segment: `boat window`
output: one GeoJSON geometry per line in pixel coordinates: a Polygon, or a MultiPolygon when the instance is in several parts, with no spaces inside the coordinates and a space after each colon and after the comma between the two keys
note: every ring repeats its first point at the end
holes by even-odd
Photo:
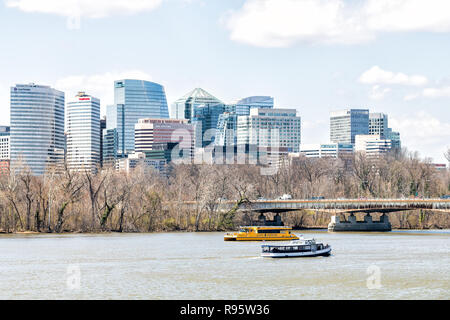
{"type": "Polygon", "coordinates": [[[258,230],[258,233],[280,233],[280,230],[274,229],[262,229],[258,230]]]}

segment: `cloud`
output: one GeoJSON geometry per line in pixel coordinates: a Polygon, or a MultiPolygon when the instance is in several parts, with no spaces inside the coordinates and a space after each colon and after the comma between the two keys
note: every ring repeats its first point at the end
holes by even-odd
{"type": "Polygon", "coordinates": [[[450,86],[446,86],[448,87],[436,88],[428,88],[424,89],[422,94],[423,94],[424,97],[434,98],[445,97],[450,97],[450,86]]]}
{"type": "Polygon", "coordinates": [[[420,111],[408,116],[402,116],[401,118],[391,117],[389,118],[390,125],[395,131],[399,131],[401,134],[402,145],[412,151],[417,150],[421,150],[423,157],[433,157],[435,161],[443,161],[443,153],[450,140],[450,122],[445,122],[424,111],[420,111]]]}
{"type": "Polygon", "coordinates": [[[403,73],[396,73],[389,71],[384,70],[377,66],[373,66],[373,67],[362,74],[359,79],[359,82],[367,84],[382,84],[397,85],[420,86],[424,85],[429,81],[426,77],[419,75],[413,75],[409,76],[403,73]]]}
{"type": "Polygon", "coordinates": [[[67,22],[69,28],[79,28],[79,18],[102,18],[117,15],[127,15],[136,14],[141,12],[153,10],[159,6],[163,0],[75,0],[6,0],[6,6],[12,8],[16,8],[22,11],[32,13],[40,13],[53,14],[65,17],[69,20],[67,22]]]}
{"type": "Polygon", "coordinates": [[[387,93],[391,92],[391,89],[389,88],[382,88],[378,85],[374,85],[376,86],[373,86],[369,95],[369,98],[373,100],[380,100],[384,98],[387,93]]]}
{"type": "Polygon", "coordinates": [[[375,39],[379,33],[420,31],[429,32],[450,32],[450,2],[446,0],[365,0],[357,1],[331,0],[247,0],[240,9],[228,13],[223,19],[226,27],[230,30],[230,38],[235,41],[261,47],[287,47],[299,42],[316,43],[329,43],[350,44],[366,42],[375,39]]]}
{"type": "Polygon", "coordinates": [[[227,18],[226,25],[231,32],[231,40],[264,47],[287,47],[300,40],[308,42],[350,43],[370,40],[372,37],[358,27],[362,24],[356,16],[350,17],[346,14],[344,1],[338,0],[303,0],[299,1],[291,0],[247,0],[240,11],[231,12],[227,18]]]}
{"type": "Polygon", "coordinates": [[[122,79],[132,79],[151,80],[151,76],[144,72],[137,70],[129,70],[131,71],[119,72],[109,72],[101,74],[87,75],[75,75],[69,76],[59,79],[55,82],[54,87],[65,92],[66,101],[70,101],[79,91],[84,91],[88,94],[98,98],[101,100],[102,110],[107,105],[114,103],[114,81],[122,79]]]}
{"type": "Polygon", "coordinates": [[[433,88],[426,88],[422,90],[422,91],[418,93],[410,94],[404,97],[404,101],[409,101],[414,100],[418,98],[445,98],[449,97],[450,99],[450,86],[443,86],[445,87],[433,88]]]}

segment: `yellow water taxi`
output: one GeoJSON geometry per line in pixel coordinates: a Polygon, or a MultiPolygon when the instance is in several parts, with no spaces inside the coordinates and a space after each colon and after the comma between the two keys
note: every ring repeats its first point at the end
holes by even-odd
{"type": "Polygon", "coordinates": [[[240,230],[237,232],[226,233],[224,237],[224,241],[279,241],[300,240],[295,234],[291,233],[292,228],[288,227],[279,227],[257,226],[249,226],[245,227],[240,227],[240,230]]]}

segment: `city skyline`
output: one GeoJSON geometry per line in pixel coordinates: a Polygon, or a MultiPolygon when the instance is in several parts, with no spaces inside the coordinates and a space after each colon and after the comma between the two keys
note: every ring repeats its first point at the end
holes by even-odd
{"type": "MultiPolygon", "coordinates": [[[[402,145],[412,151],[418,151],[422,157],[432,157],[435,162],[446,163],[443,153],[450,144],[450,125],[448,57],[450,52],[448,3],[435,0],[423,8],[423,16],[432,16],[420,25],[414,25],[413,13],[407,1],[399,1],[388,13],[385,19],[377,19],[374,1],[361,1],[361,8],[355,8],[352,1],[328,1],[328,6],[320,1],[266,1],[234,0],[225,2],[185,0],[143,1],[141,7],[128,0],[122,9],[115,1],[103,7],[83,1],[70,1],[80,5],[79,17],[73,17],[58,9],[46,10],[48,1],[9,0],[0,2],[0,31],[5,47],[0,56],[0,125],[9,125],[9,89],[17,84],[34,82],[66,92],[66,98],[84,90],[99,98],[103,116],[107,105],[113,103],[113,80],[135,78],[160,83],[166,90],[168,106],[195,87],[201,87],[227,103],[252,95],[269,95],[275,97],[275,108],[296,108],[302,119],[302,143],[323,143],[329,140],[329,111],[348,108],[363,109],[389,114],[390,127],[401,133],[402,145]],[[362,32],[356,35],[334,17],[350,16],[362,11],[368,18],[366,23],[359,22],[362,32]],[[318,11],[331,23],[327,26],[336,31],[332,40],[323,25],[323,18],[313,22],[304,17],[318,11]],[[296,14],[289,33],[280,16],[286,16],[287,9],[296,14]],[[145,30],[145,37],[135,30],[145,30]],[[307,30],[309,34],[302,34],[299,30],[307,30]]],[[[414,0],[414,4],[419,7],[426,2],[414,0]]]]}

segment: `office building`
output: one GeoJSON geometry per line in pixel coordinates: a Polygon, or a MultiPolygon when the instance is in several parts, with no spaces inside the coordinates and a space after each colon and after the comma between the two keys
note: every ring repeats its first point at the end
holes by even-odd
{"type": "Polygon", "coordinates": [[[172,104],[172,108],[171,117],[175,119],[187,119],[194,127],[194,132],[195,148],[201,148],[214,143],[219,116],[224,112],[228,110],[226,105],[221,101],[203,89],[197,88],[182,97],[172,104]]]}
{"type": "Polygon", "coordinates": [[[126,79],[124,80],[118,80],[114,82],[114,105],[107,106],[107,130],[117,129],[118,141],[117,157],[122,157],[134,152],[135,145],[134,136],[135,124],[142,118],[169,118],[167,102],[164,87],[159,84],[147,81],[126,79]]]}
{"type": "Polygon", "coordinates": [[[0,126],[0,161],[6,160],[10,160],[10,127],[6,126],[0,126]]]}
{"type": "Polygon", "coordinates": [[[388,127],[388,117],[386,114],[382,113],[369,113],[369,135],[379,135],[383,137],[384,138],[386,138],[388,127]]]}
{"type": "Polygon", "coordinates": [[[70,170],[76,171],[89,170],[94,173],[101,161],[100,144],[100,100],[84,93],[80,92],[76,95],[74,100],[67,103],[67,116],[66,121],[67,143],[67,165],[70,170]]]}
{"type": "Polygon", "coordinates": [[[364,154],[369,158],[376,158],[382,156],[392,149],[391,140],[385,139],[380,135],[357,135],[355,139],[355,152],[360,152],[364,154]]]}
{"type": "Polygon", "coordinates": [[[223,146],[236,145],[237,143],[237,119],[238,117],[236,113],[225,112],[219,115],[217,127],[214,141],[215,145],[219,146],[223,146]]]}
{"type": "Polygon", "coordinates": [[[63,164],[64,158],[64,116],[65,112],[64,107],[65,100],[64,93],[48,86],[37,85],[32,83],[24,85],[19,84],[11,88],[11,125],[10,134],[11,168],[14,170],[22,170],[27,167],[31,169],[32,173],[36,175],[42,175],[49,166],[59,166],[63,164]]]}
{"type": "Polygon", "coordinates": [[[102,158],[103,166],[113,166],[118,158],[119,158],[118,153],[118,144],[119,138],[118,134],[117,129],[104,129],[103,132],[103,145],[102,158]]]}
{"type": "Polygon", "coordinates": [[[330,138],[331,142],[335,143],[350,144],[355,144],[355,135],[369,135],[369,110],[363,109],[347,109],[345,110],[331,112],[330,121],[330,138]]]}
{"type": "Polygon", "coordinates": [[[352,156],[353,152],[353,145],[351,144],[327,143],[329,144],[302,144],[300,147],[300,154],[301,154],[308,158],[348,158],[352,156]]]}
{"type": "Polygon", "coordinates": [[[301,118],[297,116],[297,111],[294,109],[281,109],[259,108],[252,108],[249,116],[239,116],[237,127],[237,143],[255,145],[259,147],[268,147],[275,148],[277,147],[286,148],[288,152],[299,152],[301,141],[301,118]]]}
{"type": "Polygon", "coordinates": [[[194,130],[193,125],[189,124],[188,120],[178,119],[140,119],[135,126],[135,147],[136,153],[147,153],[150,151],[154,150],[156,145],[171,143],[178,145],[178,150],[183,150],[183,154],[190,163],[192,159],[194,144],[194,130]]]}

